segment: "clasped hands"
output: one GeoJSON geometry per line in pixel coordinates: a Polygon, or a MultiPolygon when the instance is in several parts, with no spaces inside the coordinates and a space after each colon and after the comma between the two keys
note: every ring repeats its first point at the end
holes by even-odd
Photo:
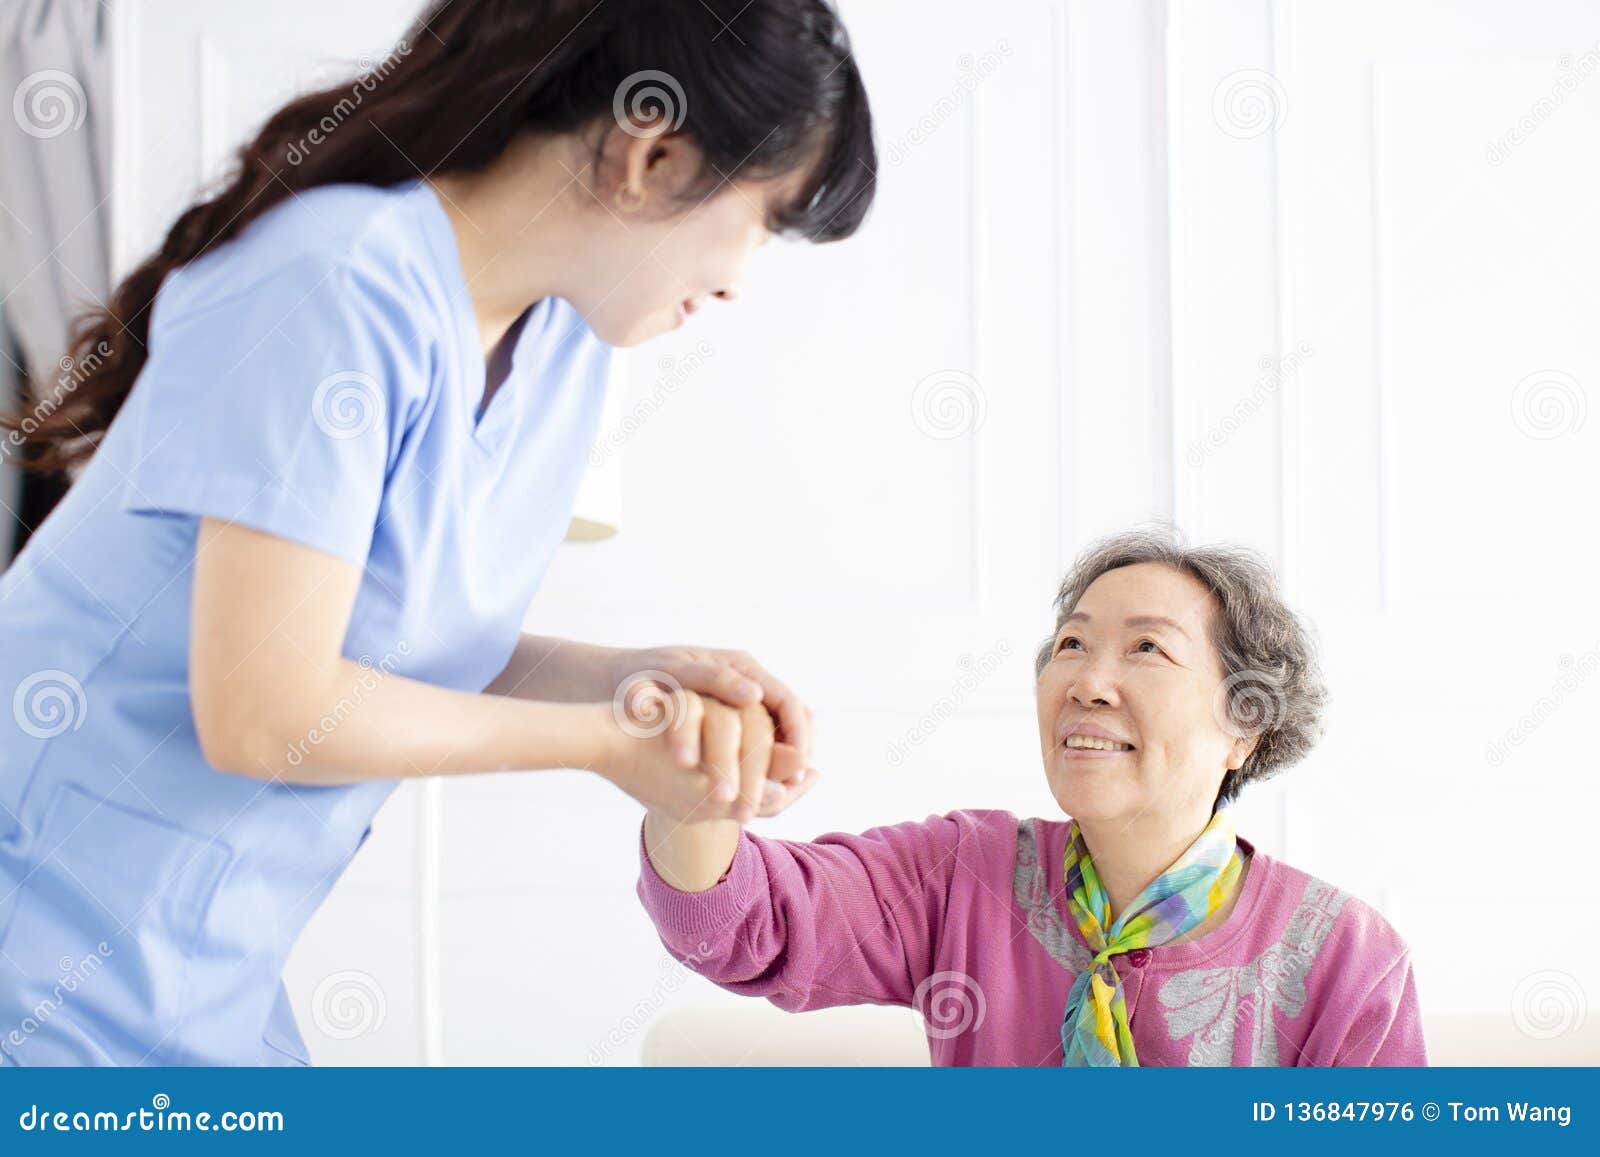
{"type": "Polygon", "coordinates": [[[612,705],[616,725],[622,735],[620,756],[612,761],[608,778],[653,813],[680,825],[732,820],[742,825],[755,818],[778,815],[811,789],[819,775],[810,765],[813,714],[791,691],[745,652],[673,647],[620,653],[618,669],[628,668],[618,681],[612,705]]]}

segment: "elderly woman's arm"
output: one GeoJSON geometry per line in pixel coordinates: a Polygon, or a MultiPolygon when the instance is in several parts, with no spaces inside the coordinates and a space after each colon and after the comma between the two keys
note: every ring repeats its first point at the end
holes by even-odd
{"type": "Polygon", "coordinates": [[[1330,1063],[1339,1066],[1375,1066],[1390,1067],[1427,1066],[1427,1058],[1413,967],[1408,953],[1385,973],[1358,1008],[1330,1063]]]}
{"type": "Polygon", "coordinates": [[[1306,1013],[1316,1019],[1294,1063],[1303,1066],[1373,1066],[1390,1067],[1427,1066],[1419,1000],[1410,953],[1385,924],[1376,924],[1371,915],[1359,909],[1350,915],[1350,929],[1363,929],[1367,935],[1355,935],[1323,965],[1332,979],[1323,987],[1306,1013]],[[1381,951],[1372,943],[1374,934],[1382,939],[1381,951]]]}
{"type": "MultiPolygon", "coordinates": [[[[859,835],[834,833],[810,842],[781,841],[737,832],[725,872],[707,888],[691,892],[675,889],[654,865],[645,840],[641,840],[639,894],[666,947],[685,964],[731,992],[765,997],[790,1012],[858,1002],[912,1005],[917,987],[932,972],[963,829],[956,819],[948,816],[873,829],[859,835]]],[[[724,847],[721,829],[706,835],[706,846],[724,847]]]]}
{"type": "MultiPolygon", "coordinates": [[[[950,817],[880,828],[859,835],[831,834],[809,843],[765,839],[745,833],[736,822],[691,817],[681,822],[650,812],[641,831],[639,893],[666,946],[687,965],[731,991],[767,997],[790,1012],[845,1003],[912,1003],[917,984],[931,972],[956,861],[960,827],[950,817]]],[[[758,708],[737,712],[738,737],[707,725],[705,761],[714,768],[736,761],[740,781],[760,783],[780,797],[770,805],[783,807],[812,781],[793,779],[800,769],[799,753],[774,742],[770,716],[758,708]]]]}
{"type": "MultiPolygon", "coordinates": [[[[796,746],[776,741],[774,720],[762,702],[736,709],[708,703],[698,735],[699,750],[693,754],[711,771],[716,782],[737,784],[751,815],[774,815],[790,805],[813,786],[815,775],[805,776],[803,752],[796,746]]],[[[697,892],[711,888],[724,875],[733,859],[741,829],[737,820],[710,820],[692,811],[686,823],[668,813],[649,807],[643,830],[644,846],[655,871],[678,891],[697,892]]]]}

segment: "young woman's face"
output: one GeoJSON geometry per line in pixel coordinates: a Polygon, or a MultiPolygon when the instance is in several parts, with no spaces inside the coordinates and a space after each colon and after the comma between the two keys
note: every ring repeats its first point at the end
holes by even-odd
{"type": "Polygon", "coordinates": [[[1129,821],[1150,813],[1209,812],[1226,770],[1240,766],[1254,744],[1227,731],[1216,704],[1225,674],[1210,637],[1216,602],[1206,587],[1192,576],[1164,565],[1143,563],[1110,571],[1091,584],[1055,638],[1053,655],[1039,677],[1036,698],[1043,761],[1051,791],[1064,811],[1075,818],[1129,821]],[[1064,737],[1081,724],[1116,738],[1126,750],[1074,750],[1064,737]]]}
{"type": "Polygon", "coordinates": [[[727,300],[735,296],[751,257],[769,238],[770,207],[794,195],[799,177],[762,181],[724,180],[707,194],[694,196],[692,179],[700,173],[700,157],[692,145],[671,138],[664,142],[633,142],[617,167],[622,172],[622,195],[595,199],[590,216],[594,228],[587,261],[572,291],[572,304],[584,314],[596,336],[614,346],[632,346],[689,324],[694,314],[715,299],[727,300]]]}
{"type": "Polygon", "coordinates": [[[592,300],[572,303],[587,315],[591,329],[604,341],[616,346],[632,346],[677,329],[713,299],[728,300],[735,295],[751,256],[769,238],[760,190],[728,184],[679,216],[643,219],[618,212],[617,233],[602,252],[609,259],[595,264],[583,290],[592,300]]]}

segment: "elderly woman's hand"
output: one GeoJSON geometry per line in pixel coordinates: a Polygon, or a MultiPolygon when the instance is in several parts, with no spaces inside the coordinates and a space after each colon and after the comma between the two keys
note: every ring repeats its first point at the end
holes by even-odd
{"type": "Polygon", "coordinates": [[[796,747],[777,741],[772,717],[759,702],[737,709],[693,692],[667,689],[651,682],[634,687],[614,707],[616,730],[597,771],[658,816],[675,824],[714,821],[748,822],[757,815],[775,815],[808,791],[815,776],[806,774],[806,759],[796,747]]]}
{"type": "Polygon", "coordinates": [[[727,871],[739,846],[741,824],[758,815],[776,815],[809,791],[817,779],[796,747],[777,741],[771,715],[758,703],[737,709],[685,692],[683,716],[657,738],[666,742],[639,765],[607,776],[647,806],[644,840],[654,868],[665,881],[681,891],[702,891],[713,887],[727,871]]]}

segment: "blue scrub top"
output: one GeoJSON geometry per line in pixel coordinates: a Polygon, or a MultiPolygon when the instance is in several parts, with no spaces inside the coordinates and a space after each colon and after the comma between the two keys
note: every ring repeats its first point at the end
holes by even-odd
{"type": "Polygon", "coordinates": [[[296,936],[358,850],[393,781],[321,789],[269,783],[217,771],[204,762],[191,713],[188,672],[193,562],[200,516],[213,516],[291,539],[364,568],[342,654],[368,668],[341,709],[358,708],[364,682],[395,674],[458,690],[481,691],[506,665],[545,569],[564,533],[602,410],[611,354],[567,302],[547,298],[531,307],[515,343],[511,372],[480,416],[486,365],[451,224],[431,187],[419,179],[395,186],[331,185],[294,196],[164,282],[152,309],[147,365],[87,468],[0,581],[0,691],[13,710],[0,713],[0,1054],[17,1064],[215,1064],[308,1063],[279,979],[296,936]]]}

